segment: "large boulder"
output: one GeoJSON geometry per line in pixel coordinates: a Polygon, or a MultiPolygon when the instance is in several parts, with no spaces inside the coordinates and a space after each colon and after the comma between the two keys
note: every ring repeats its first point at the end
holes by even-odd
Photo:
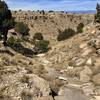
{"type": "Polygon", "coordinates": [[[77,88],[73,86],[64,86],[62,87],[61,87],[58,94],[60,96],[55,97],[55,100],[89,100],[89,97],[84,95],[81,90],[82,89],[77,88]]]}

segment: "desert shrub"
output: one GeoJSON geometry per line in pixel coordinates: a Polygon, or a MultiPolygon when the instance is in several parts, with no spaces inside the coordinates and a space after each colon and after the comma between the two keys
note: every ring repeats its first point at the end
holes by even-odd
{"type": "Polygon", "coordinates": [[[29,42],[29,36],[23,36],[25,37],[21,37],[21,39],[24,43],[24,41],[29,42]]]}
{"type": "Polygon", "coordinates": [[[49,48],[48,49],[49,41],[45,40],[38,40],[40,41],[35,41],[34,43],[35,47],[34,48],[34,52],[37,54],[47,52],[49,48]]]}
{"type": "Polygon", "coordinates": [[[82,33],[83,32],[84,24],[83,23],[79,23],[77,27],[77,33],[82,33]]]}
{"type": "Polygon", "coordinates": [[[20,43],[22,41],[20,39],[16,39],[12,36],[8,38],[7,43],[9,47],[14,47],[20,43]]]}
{"type": "Polygon", "coordinates": [[[77,33],[73,30],[74,29],[69,28],[67,29],[65,29],[62,33],[60,30],[57,38],[58,41],[62,41],[71,37],[77,33]]]}
{"type": "Polygon", "coordinates": [[[34,40],[43,40],[44,39],[42,33],[35,33],[35,35],[33,37],[34,40]]]}
{"type": "Polygon", "coordinates": [[[22,35],[23,36],[25,36],[29,34],[29,30],[30,30],[27,24],[26,24],[22,22],[17,22],[16,26],[15,27],[15,31],[16,31],[22,35]]]}
{"type": "Polygon", "coordinates": [[[10,47],[14,46],[15,42],[15,40],[13,36],[9,37],[7,41],[9,47],[10,45],[10,47]]]}

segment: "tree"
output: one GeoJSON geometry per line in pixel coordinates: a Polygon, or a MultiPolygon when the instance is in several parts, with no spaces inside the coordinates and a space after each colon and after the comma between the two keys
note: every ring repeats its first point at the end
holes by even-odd
{"type": "Polygon", "coordinates": [[[96,7],[97,13],[95,15],[95,22],[96,22],[100,23],[100,4],[99,6],[98,2],[96,7]]]}
{"type": "Polygon", "coordinates": [[[43,10],[42,9],[40,13],[44,15],[45,15],[45,11],[43,10]]]}
{"type": "Polygon", "coordinates": [[[79,23],[77,27],[77,33],[82,33],[83,32],[84,24],[83,23],[79,23]]]}
{"type": "Polygon", "coordinates": [[[5,47],[7,43],[5,42],[7,42],[7,38],[8,30],[12,28],[13,26],[13,24],[11,24],[15,21],[14,20],[12,16],[11,12],[8,7],[6,3],[5,2],[0,0],[0,35],[3,35],[3,43],[5,47]]]}
{"type": "Polygon", "coordinates": [[[28,25],[22,22],[17,22],[17,24],[15,26],[15,31],[19,33],[23,36],[29,35],[28,34],[30,29],[29,29],[28,25]]]}

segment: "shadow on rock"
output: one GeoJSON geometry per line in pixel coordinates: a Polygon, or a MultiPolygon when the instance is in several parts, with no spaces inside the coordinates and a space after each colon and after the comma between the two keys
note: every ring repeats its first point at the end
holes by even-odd
{"type": "Polygon", "coordinates": [[[5,55],[5,53],[11,55],[9,56],[14,56],[14,55],[11,51],[7,50],[0,50],[0,53],[4,53],[5,55]]]}
{"type": "Polygon", "coordinates": [[[32,58],[34,54],[34,52],[30,49],[29,48],[25,48],[22,44],[18,43],[18,44],[13,45],[15,46],[10,47],[17,52],[22,54],[23,55],[27,57],[31,57],[32,58]]]}

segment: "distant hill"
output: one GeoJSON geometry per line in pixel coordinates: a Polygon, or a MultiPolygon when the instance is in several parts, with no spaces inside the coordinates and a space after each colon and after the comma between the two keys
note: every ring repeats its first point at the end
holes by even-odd
{"type": "Polygon", "coordinates": [[[96,10],[82,10],[78,11],[66,11],[69,13],[74,13],[87,14],[95,14],[96,12],[96,10]]]}

